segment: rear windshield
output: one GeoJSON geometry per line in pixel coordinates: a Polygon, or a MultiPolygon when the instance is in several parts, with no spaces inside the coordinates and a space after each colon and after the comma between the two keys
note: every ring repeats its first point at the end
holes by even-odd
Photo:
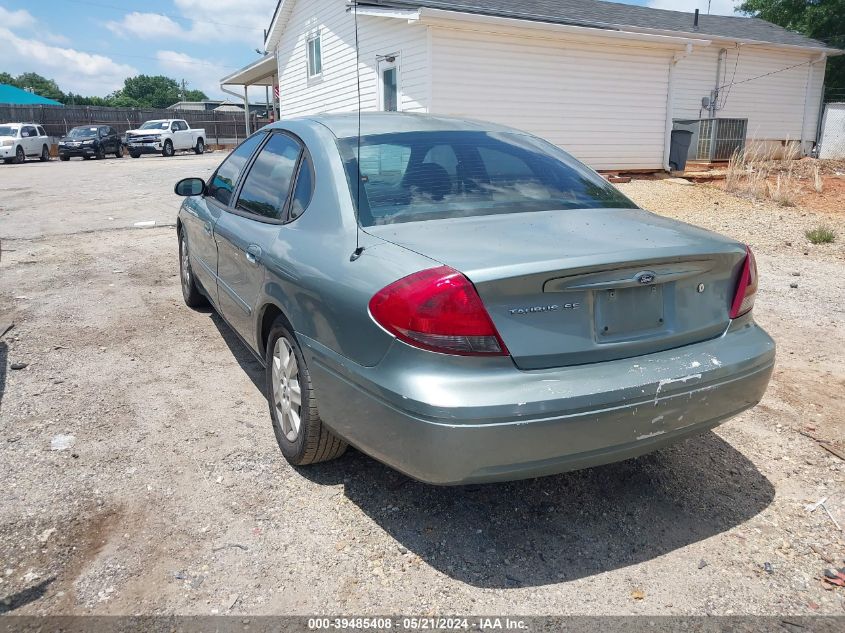
{"type": "Polygon", "coordinates": [[[637,208],[634,204],[603,179],[565,152],[545,141],[525,134],[475,131],[429,131],[363,136],[360,141],[360,200],[357,183],[358,140],[355,136],[339,140],[339,148],[345,163],[353,200],[357,200],[359,220],[365,226],[457,217],[553,210],[603,208],[637,208]]]}

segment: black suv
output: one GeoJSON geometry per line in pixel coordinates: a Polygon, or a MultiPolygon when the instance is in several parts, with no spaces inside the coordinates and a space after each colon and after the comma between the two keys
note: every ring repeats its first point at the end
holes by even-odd
{"type": "Polygon", "coordinates": [[[123,155],[124,147],[120,135],[110,126],[89,125],[75,127],[64,137],[59,141],[58,150],[60,160],[66,161],[75,156],[80,156],[85,160],[95,157],[99,159],[105,158],[106,154],[113,154],[120,159],[123,155]]]}

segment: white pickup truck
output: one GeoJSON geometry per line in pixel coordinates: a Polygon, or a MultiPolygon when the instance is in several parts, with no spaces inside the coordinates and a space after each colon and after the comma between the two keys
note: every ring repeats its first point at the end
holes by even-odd
{"type": "Polygon", "coordinates": [[[144,153],[159,153],[166,157],[172,156],[177,150],[192,150],[197,154],[202,154],[205,149],[205,129],[191,129],[186,121],[181,119],[147,120],[140,128],[126,131],[125,143],[131,157],[137,158],[144,153]]]}

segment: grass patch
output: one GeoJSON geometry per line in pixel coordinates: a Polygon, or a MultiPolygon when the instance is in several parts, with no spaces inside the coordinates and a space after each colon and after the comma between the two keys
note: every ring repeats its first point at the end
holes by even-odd
{"type": "Polygon", "coordinates": [[[805,235],[810,242],[814,244],[826,244],[835,242],[836,235],[834,231],[824,226],[820,226],[810,230],[806,231],[805,235]]]}

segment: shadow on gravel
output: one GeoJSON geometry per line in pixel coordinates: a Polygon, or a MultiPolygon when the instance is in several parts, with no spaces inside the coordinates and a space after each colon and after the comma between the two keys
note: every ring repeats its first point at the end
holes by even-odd
{"type": "Polygon", "coordinates": [[[33,586],[19,592],[12,594],[0,599],[0,614],[6,613],[15,610],[39,599],[44,596],[49,586],[55,579],[55,577],[51,577],[33,586]]]}
{"type": "MultiPolygon", "coordinates": [[[[757,515],[773,501],[774,487],[745,457],[711,431],[670,448],[626,462],[544,478],[508,483],[444,488],[418,483],[355,451],[337,461],[297,470],[316,483],[331,485],[343,483],[345,495],[407,549],[443,573],[474,586],[488,588],[528,587],[568,581],[643,562],[721,533],[757,515]]],[[[691,570],[679,570],[679,579],[691,570]]]]}
{"type": "Polygon", "coordinates": [[[233,356],[243,371],[250,379],[259,391],[263,394],[265,389],[265,370],[247,346],[217,312],[209,308],[207,312],[233,356]]]}

